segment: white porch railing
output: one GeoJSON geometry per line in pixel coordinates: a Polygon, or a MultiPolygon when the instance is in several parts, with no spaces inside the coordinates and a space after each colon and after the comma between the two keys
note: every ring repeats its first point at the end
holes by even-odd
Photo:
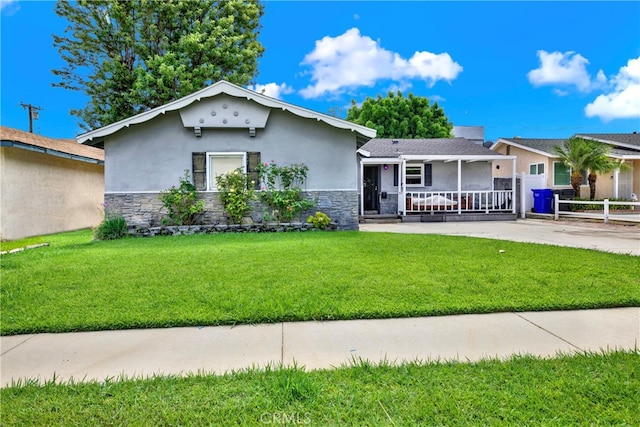
{"type": "Polygon", "coordinates": [[[406,214],[425,213],[439,213],[448,212],[452,213],[481,212],[487,213],[496,212],[511,212],[515,213],[515,192],[512,190],[491,190],[489,191],[447,191],[425,192],[406,192],[405,209],[406,214]]]}
{"type": "Polygon", "coordinates": [[[594,219],[602,219],[606,224],[611,220],[625,221],[632,222],[636,222],[640,223],[640,211],[629,213],[611,213],[610,206],[612,205],[625,206],[640,206],[640,202],[612,201],[606,199],[603,201],[588,201],[566,200],[560,200],[558,194],[554,194],[554,219],[558,220],[560,215],[574,217],[578,217],[594,219]],[[595,212],[584,212],[560,211],[560,204],[591,205],[603,205],[603,213],[595,212]]]}

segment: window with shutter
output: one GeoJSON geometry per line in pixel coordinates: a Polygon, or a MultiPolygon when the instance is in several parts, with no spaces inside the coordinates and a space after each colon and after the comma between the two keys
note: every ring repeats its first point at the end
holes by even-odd
{"type": "Polygon", "coordinates": [[[406,183],[408,187],[418,187],[423,186],[423,182],[424,164],[407,164],[405,171],[406,171],[406,183]]]}
{"type": "Polygon", "coordinates": [[[254,181],[255,183],[254,189],[259,191],[260,187],[259,176],[257,169],[261,162],[261,156],[260,152],[247,152],[247,160],[246,171],[249,176],[250,180],[254,181]]]}
{"type": "Polygon", "coordinates": [[[197,191],[207,191],[207,182],[206,175],[207,177],[206,164],[206,153],[202,152],[192,153],[192,174],[195,186],[197,191]]]}
{"type": "Polygon", "coordinates": [[[425,187],[430,186],[432,186],[432,164],[424,164],[424,185],[425,187]]]}
{"type": "Polygon", "coordinates": [[[192,168],[194,185],[198,191],[216,190],[216,176],[224,174],[235,170],[239,168],[249,175],[251,180],[255,181],[255,188],[260,189],[258,172],[257,170],[261,160],[260,152],[222,152],[218,153],[212,152],[194,152],[192,155],[192,168]]]}

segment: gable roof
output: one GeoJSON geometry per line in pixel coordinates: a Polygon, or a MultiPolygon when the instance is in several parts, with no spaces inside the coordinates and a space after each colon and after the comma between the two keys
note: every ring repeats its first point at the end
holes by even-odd
{"type": "Polygon", "coordinates": [[[634,133],[616,134],[578,134],[574,136],[587,139],[621,147],[628,148],[636,150],[640,150],[640,134],[633,132],[634,133]]]}
{"type": "MultiPolygon", "coordinates": [[[[635,138],[634,134],[588,134],[589,136],[599,135],[603,139],[597,139],[594,137],[586,137],[586,135],[581,134],[574,136],[582,138],[613,145],[610,151],[610,156],[614,158],[640,158],[640,138],[635,138]],[[618,143],[612,138],[618,138],[623,143],[618,143]],[[604,135],[609,139],[604,139],[604,135]],[[637,146],[633,145],[637,142],[637,146]],[[632,147],[631,149],[626,147],[632,147]]],[[[554,146],[563,146],[568,139],[547,139],[525,138],[500,138],[490,149],[495,150],[502,144],[509,145],[552,158],[559,158],[555,152],[554,146]]]]}
{"type": "Polygon", "coordinates": [[[429,157],[435,159],[440,159],[466,156],[481,157],[504,157],[483,146],[464,138],[414,139],[381,139],[376,138],[371,140],[361,147],[359,152],[369,158],[395,158],[411,156],[416,156],[429,157]]]}
{"type": "Polygon", "coordinates": [[[500,138],[496,143],[492,145],[491,150],[496,150],[501,144],[510,145],[516,147],[539,154],[551,157],[559,157],[555,154],[554,147],[564,145],[567,139],[551,139],[529,138],[518,138],[500,138]]]}
{"type": "Polygon", "coordinates": [[[264,95],[228,82],[221,80],[197,92],[161,106],[109,125],[91,131],[77,136],[77,142],[84,144],[115,133],[124,128],[133,125],[146,122],[169,111],[175,111],[206,98],[210,98],[222,94],[240,98],[246,98],[266,107],[281,109],[298,116],[324,122],[334,127],[353,131],[357,133],[359,138],[363,142],[376,136],[376,130],[349,122],[338,118],[293,105],[264,95]]]}
{"type": "Polygon", "coordinates": [[[0,139],[2,147],[14,147],[72,159],[93,163],[104,164],[104,150],[98,148],[81,145],[77,143],[75,139],[55,139],[8,127],[0,126],[0,139]]]}

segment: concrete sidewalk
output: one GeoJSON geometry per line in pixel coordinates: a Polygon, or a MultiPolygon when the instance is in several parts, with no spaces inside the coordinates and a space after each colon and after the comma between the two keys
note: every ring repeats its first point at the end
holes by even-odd
{"type": "Polygon", "coordinates": [[[513,221],[442,222],[436,223],[398,223],[376,224],[360,224],[360,230],[368,232],[384,232],[426,234],[439,234],[456,235],[522,242],[548,244],[552,245],[592,249],[601,251],[640,256],[640,225],[621,225],[598,223],[557,221],[533,219],[525,219],[513,221]]]}
{"type": "Polygon", "coordinates": [[[614,309],[547,312],[506,313],[396,319],[284,323],[227,327],[202,327],[7,336],[1,338],[1,386],[6,386],[19,379],[60,380],[103,380],[108,378],[203,372],[220,373],[252,367],[296,363],[309,369],[331,368],[358,359],[393,362],[421,360],[448,360],[475,361],[485,358],[506,358],[515,354],[529,354],[547,357],[562,353],[637,348],[640,344],[640,308],[618,308],[614,309]]]}

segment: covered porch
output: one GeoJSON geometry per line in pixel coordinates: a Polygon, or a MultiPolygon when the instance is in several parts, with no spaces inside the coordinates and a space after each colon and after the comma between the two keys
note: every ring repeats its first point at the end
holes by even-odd
{"type": "Polygon", "coordinates": [[[400,154],[396,157],[378,157],[368,156],[366,151],[360,150],[359,174],[360,180],[360,216],[367,217],[396,215],[404,221],[447,221],[478,220],[515,218],[517,206],[516,199],[516,173],[511,174],[511,189],[495,189],[492,171],[494,160],[511,160],[515,171],[516,156],[495,155],[495,153],[479,155],[430,155],[400,154]]]}

